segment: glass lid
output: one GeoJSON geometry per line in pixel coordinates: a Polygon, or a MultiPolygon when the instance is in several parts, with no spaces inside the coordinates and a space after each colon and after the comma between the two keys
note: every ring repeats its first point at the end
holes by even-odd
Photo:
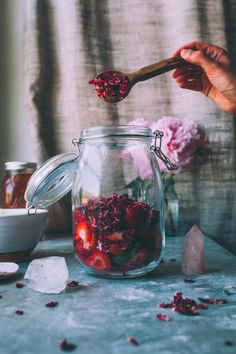
{"type": "Polygon", "coordinates": [[[25,194],[25,199],[27,203],[27,207],[33,207],[42,209],[47,207],[53,204],[59,200],[67,194],[71,190],[74,177],[77,166],[77,161],[78,155],[74,153],[65,154],[57,155],[47,161],[42,165],[37,170],[31,177],[27,185],[27,188],[25,194]]]}

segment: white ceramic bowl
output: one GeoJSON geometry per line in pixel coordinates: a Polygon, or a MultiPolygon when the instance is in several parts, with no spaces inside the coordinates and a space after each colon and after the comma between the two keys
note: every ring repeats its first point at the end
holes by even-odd
{"type": "Polygon", "coordinates": [[[28,258],[30,254],[33,250],[37,244],[42,234],[45,229],[48,212],[47,210],[37,210],[36,214],[31,213],[29,216],[27,209],[0,209],[0,261],[22,261],[28,258]]]}

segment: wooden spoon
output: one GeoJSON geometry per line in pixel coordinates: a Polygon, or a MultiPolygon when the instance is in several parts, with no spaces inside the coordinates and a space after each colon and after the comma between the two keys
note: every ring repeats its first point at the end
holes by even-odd
{"type": "Polygon", "coordinates": [[[172,57],[153,64],[149,65],[138,70],[133,72],[128,73],[119,71],[110,71],[104,72],[98,75],[95,80],[92,80],[88,83],[94,84],[94,88],[98,97],[110,103],[116,103],[122,100],[127,96],[134,85],[140,81],[144,81],[151,78],[159,75],[179,67],[183,66],[187,63],[180,57],[172,57]]]}

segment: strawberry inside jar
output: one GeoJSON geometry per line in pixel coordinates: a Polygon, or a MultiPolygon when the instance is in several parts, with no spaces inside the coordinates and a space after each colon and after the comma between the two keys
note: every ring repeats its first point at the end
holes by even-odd
{"type": "Polygon", "coordinates": [[[162,241],[159,225],[160,221],[159,211],[154,209],[148,204],[130,198],[125,194],[118,194],[114,193],[110,196],[106,197],[103,196],[89,199],[86,205],[82,205],[74,209],[74,231],[73,240],[76,255],[79,261],[90,269],[105,272],[119,272],[124,275],[129,275],[129,271],[139,269],[146,266],[160,257],[162,241]]]}

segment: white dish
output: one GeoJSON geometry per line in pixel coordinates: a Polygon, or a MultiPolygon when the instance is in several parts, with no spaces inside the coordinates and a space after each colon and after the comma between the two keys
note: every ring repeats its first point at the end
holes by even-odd
{"type": "Polygon", "coordinates": [[[19,269],[19,267],[16,263],[8,262],[0,262],[0,279],[4,279],[12,276],[16,274],[19,269]]]}
{"type": "Polygon", "coordinates": [[[44,209],[43,210],[39,210],[35,213],[31,211],[29,215],[27,209],[0,209],[0,261],[20,261],[28,258],[29,254],[30,254],[37,244],[46,226],[46,222],[48,211],[44,209]]]}

